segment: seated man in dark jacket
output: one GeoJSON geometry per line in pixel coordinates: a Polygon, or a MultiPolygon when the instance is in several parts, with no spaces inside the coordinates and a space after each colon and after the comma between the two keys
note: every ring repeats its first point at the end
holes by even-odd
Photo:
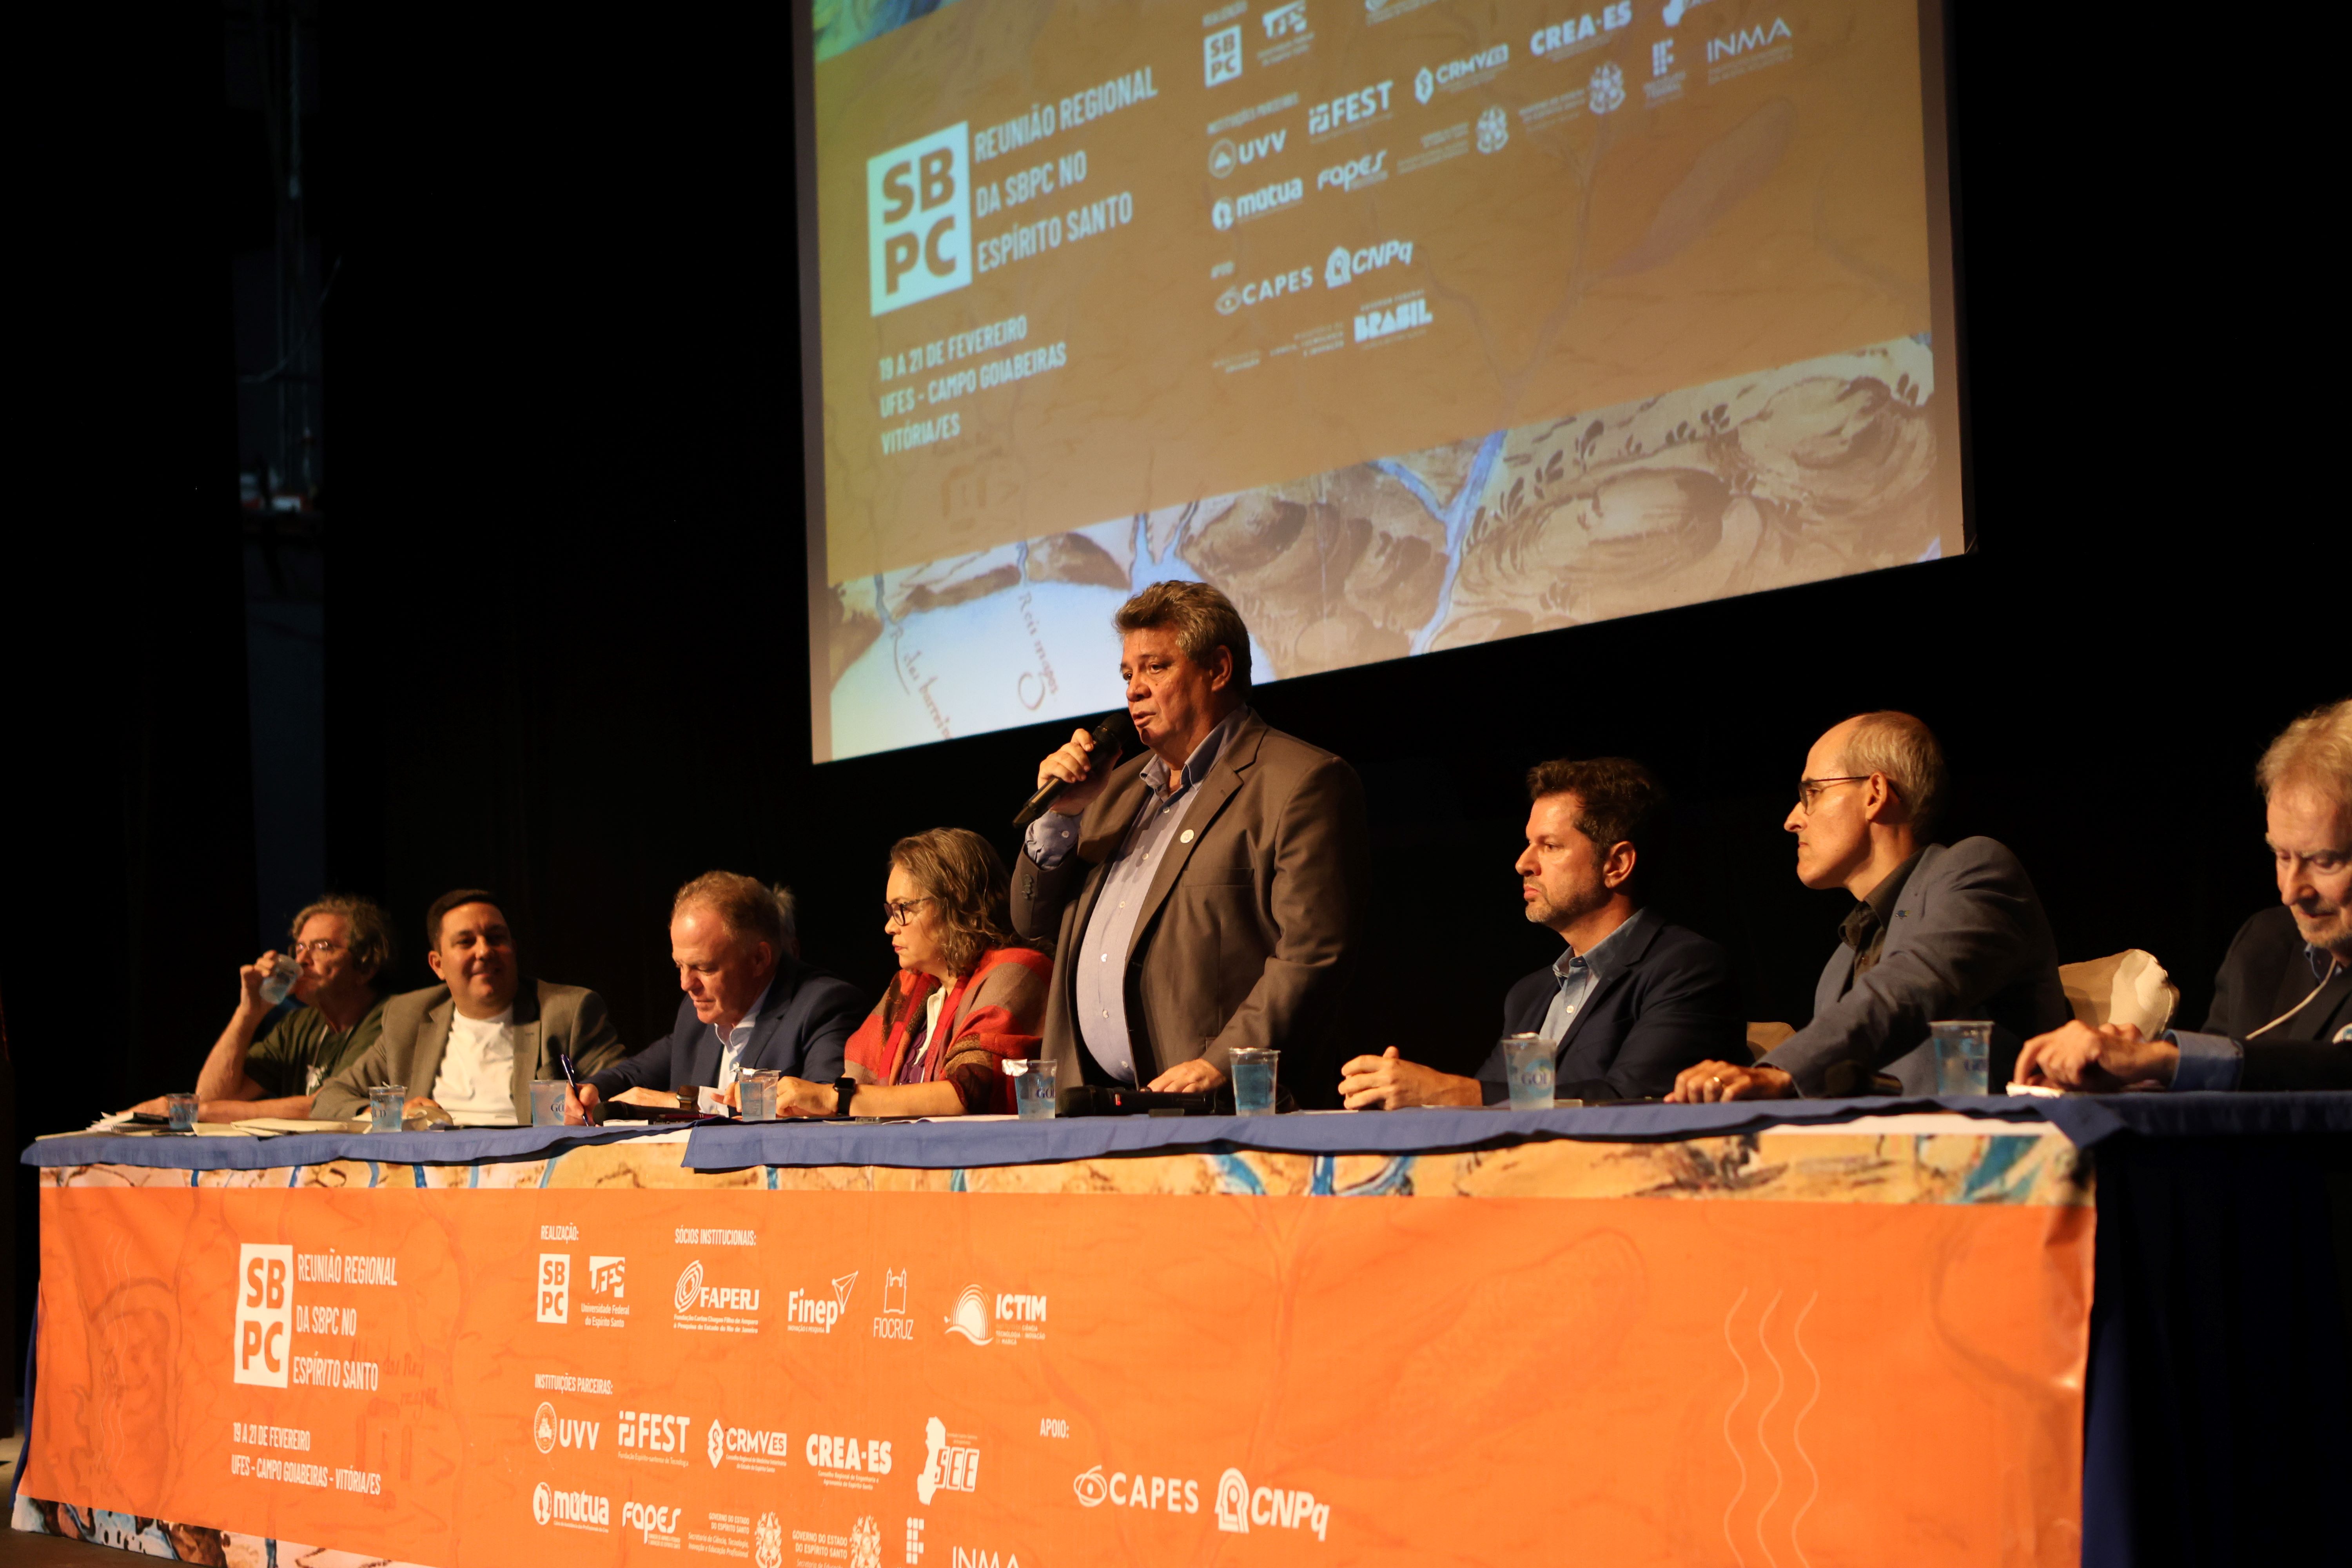
{"type": "Polygon", "coordinates": [[[1944,787],[1945,762],[1932,731],[1912,715],[1882,710],[1855,716],[1824,732],[1809,752],[1796,805],[1783,826],[1797,837],[1797,874],[1809,889],[1845,889],[1855,900],[1820,980],[1811,1021],[1752,1065],[1736,1057],[1684,1070],[1670,1099],[1679,1102],[1870,1093],[1882,1076],[1906,1094],[1933,1094],[1937,1084],[1929,1024],[1943,1019],[1983,1019],[1994,1023],[1990,1088],[2000,1090],[2025,1039],[2058,1026],[2071,1015],[2058,975],[2055,942],[2037,893],[2015,855],[1990,837],[1969,837],[1949,847],[1929,841],[1944,787]]]}
{"type": "Polygon", "coordinates": [[[789,1077],[829,1083],[843,1076],[845,1044],[867,1010],[864,1000],[849,984],[800,963],[784,893],[747,876],[712,870],[683,886],[675,898],[669,936],[684,996],[671,1034],[581,1085],[573,1114],[592,1120],[600,1102],[616,1100],[693,1107],[699,1086],[730,1091],[743,1069],[775,1069],[789,1077]]]}
{"type": "Polygon", "coordinates": [[[2296,720],[2272,743],[2258,766],[2281,904],[2252,916],[2239,931],[2219,971],[2213,1006],[2201,1032],[2170,1031],[2157,1040],[2143,1039],[2135,1027],[2072,1023],[2027,1043],[2016,1076],[2026,1083],[2102,1092],[2152,1084],[2178,1089],[2300,1090],[2352,1089],[2352,699],[2296,720]]]}
{"type": "MultiPolygon", "coordinates": [[[[1680,1068],[1739,1047],[1745,1030],[1728,958],[1717,945],[1640,907],[1636,895],[1637,845],[1650,841],[1664,802],[1658,784],[1639,763],[1618,758],[1543,763],[1530,772],[1527,848],[1517,863],[1527,918],[1557,932],[1568,945],[1560,960],[1515,984],[1505,1001],[1504,1031],[1541,1034],[1554,1047],[1556,1096],[1588,1101],[1657,1097],[1670,1089],[1680,1068]]],[[[1498,1103],[1508,1098],[1499,1042],[1475,1079],[1454,1076],[1402,1058],[1396,1047],[1346,1062],[1339,1089],[1349,1109],[1498,1103]]]]}

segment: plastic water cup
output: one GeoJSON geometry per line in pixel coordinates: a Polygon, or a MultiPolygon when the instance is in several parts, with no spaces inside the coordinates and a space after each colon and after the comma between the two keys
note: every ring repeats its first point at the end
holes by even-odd
{"type": "Polygon", "coordinates": [[[1517,1110],[1551,1110],[1555,1104],[1555,1061],[1552,1044],[1537,1033],[1520,1033],[1503,1037],[1500,1042],[1505,1062],[1510,1108],[1517,1110]]]}
{"type": "Polygon", "coordinates": [[[740,1119],[746,1121],[772,1121],[777,1120],[781,1071],[777,1069],[746,1069],[740,1074],[738,1079],[740,1119]]]}
{"type": "Polygon", "coordinates": [[[372,1132],[395,1132],[402,1130],[404,1107],[407,1097],[406,1085],[393,1083],[376,1086],[371,1089],[369,1098],[372,1132]]]}
{"type": "Polygon", "coordinates": [[[1990,1021],[1931,1021],[1930,1026],[1937,1074],[1937,1090],[1939,1095],[1972,1096],[1989,1094],[1989,1060],[1993,1023],[1990,1021]]]}
{"type": "Polygon", "coordinates": [[[171,1131],[182,1133],[193,1132],[197,1125],[199,1099],[193,1093],[170,1093],[165,1096],[165,1105],[171,1131]]]}
{"type": "Polygon", "coordinates": [[[1004,1062],[1004,1069],[1012,1081],[1013,1094],[1018,1116],[1024,1120],[1051,1119],[1056,1116],[1057,1064],[1051,1061],[1030,1059],[1014,1059],[1004,1062]]]}
{"type": "Polygon", "coordinates": [[[1235,1047],[1229,1054],[1236,1115],[1267,1115],[1275,1112],[1279,1049],[1268,1047],[1235,1047]]]}
{"type": "Polygon", "coordinates": [[[285,1001],[299,976],[299,965],[294,961],[281,955],[274,963],[271,973],[263,981],[259,994],[265,1006],[275,1008],[285,1001]]]}
{"type": "Polygon", "coordinates": [[[531,1124],[537,1126],[562,1125],[565,1122],[567,1079],[534,1079],[530,1087],[531,1101],[531,1124]]]}

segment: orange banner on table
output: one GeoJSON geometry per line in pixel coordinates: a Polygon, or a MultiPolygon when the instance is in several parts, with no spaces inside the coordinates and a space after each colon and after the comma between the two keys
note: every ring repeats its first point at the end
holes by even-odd
{"type": "Polygon", "coordinates": [[[23,1495],[440,1565],[679,1562],[678,1552],[769,1568],[1035,1568],[1101,1563],[1476,1563],[1706,1562],[1759,1563],[2075,1562],[2093,1212],[2077,1205],[894,1192],[146,1189],[45,1190],[37,1393],[23,1495]]]}

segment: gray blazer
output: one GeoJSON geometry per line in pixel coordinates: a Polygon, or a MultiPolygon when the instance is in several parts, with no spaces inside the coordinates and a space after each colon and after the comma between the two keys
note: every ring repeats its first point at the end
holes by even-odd
{"type": "Polygon", "coordinates": [[[1792,1073],[1801,1093],[1821,1096],[1832,1068],[1843,1061],[1895,1077],[1907,1095],[1935,1093],[1935,1063],[1926,1042],[1931,1020],[1990,1019],[1995,1022],[1991,1091],[2000,1093],[2024,1039],[2061,1026],[2073,1016],[2058,978],[2055,940],[2030,879],[2013,854],[1993,839],[1974,837],[1951,847],[1930,845],[1900,893],[1877,963],[1850,985],[1855,952],[1842,942],[1820,976],[1812,1020],[1760,1060],[1792,1073]]]}
{"type": "MultiPolygon", "coordinates": [[[[319,1088],[311,1113],[320,1120],[365,1116],[370,1090],[378,1084],[404,1083],[410,1097],[430,1096],[446,1047],[454,1007],[446,985],[436,985],[394,996],[385,1004],[382,1035],[372,1047],[319,1088]]],[[[525,980],[514,1000],[516,1043],[512,1089],[517,1122],[530,1122],[530,1085],[534,1079],[562,1077],[557,1056],[569,1054],[580,1079],[618,1059],[622,1050],[601,996],[590,989],[525,980]]]]}

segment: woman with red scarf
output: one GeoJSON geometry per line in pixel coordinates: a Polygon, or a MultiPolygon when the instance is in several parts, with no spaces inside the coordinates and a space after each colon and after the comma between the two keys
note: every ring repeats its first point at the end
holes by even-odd
{"type": "MultiPolygon", "coordinates": [[[[858,1082],[849,1110],[855,1115],[920,1118],[1014,1110],[1004,1061],[1034,1057],[1042,1033],[1053,963],[1045,954],[1015,945],[1008,930],[1009,879],[1004,864],[985,839],[963,828],[936,828],[901,840],[891,849],[884,928],[898,955],[899,973],[846,1047],[845,1075],[858,1082]]],[[[836,1114],[839,1096],[835,1086],[786,1078],[778,1085],[781,1115],[836,1114]]]]}

